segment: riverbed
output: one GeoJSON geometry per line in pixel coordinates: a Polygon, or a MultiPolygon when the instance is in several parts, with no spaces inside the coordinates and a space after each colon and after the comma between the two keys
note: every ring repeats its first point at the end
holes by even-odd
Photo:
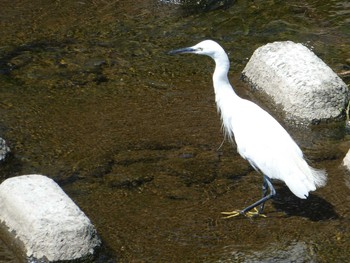
{"type": "MultiPolygon", "coordinates": [[[[0,3],[0,136],[6,140],[13,154],[0,168],[0,180],[19,175],[37,173],[46,175],[54,179],[93,222],[104,244],[94,262],[347,262],[350,256],[350,174],[342,166],[342,160],[350,147],[350,138],[343,121],[324,123],[307,127],[296,126],[284,120],[282,110],[240,80],[240,74],[255,49],[269,42],[288,40],[305,44],[338,74],[350,69],[350,4],[346,1],[236,1],[228,7],[206,12],[202,10],[187,12],[182,6],[161,3],[155,0],[117,1],[75,1],[5,0],[0,3]],[[261,197],[262,176],[257,173],[237,154],[235,145],[224,139],[219,116],[216,111],[211,76],[214,65],[210,58],[190,55],[176,57],[167,55],[169,50],[193,45],[204,39],[214,39],[224,47],[231,61],[230,80],[239,95],[255,102],[267,110],[283,124],[300,146],[313,166],[328,171],[328,182],[326,186],[312,193],[307,200],[301,200],[294,196],[282,182],[274,182],[277,192],[277,197],[266,205],[266,217],[222,219],[221,212],[244,208],[261,197]]],[[[0,262],[18,262],[18,256],[4,243],[0,241],[0,262]]]]}

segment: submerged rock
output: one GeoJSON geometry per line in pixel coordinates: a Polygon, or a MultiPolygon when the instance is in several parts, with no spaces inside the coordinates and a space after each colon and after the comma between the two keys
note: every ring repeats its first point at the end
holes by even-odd
{"type": "Polygon", "coordinates": [[[94,227],[86,216],[52,179],[41,175],[23,175],[5,180],[0,186],[0,221],[8,227],[9,232],[15,233],[16,238],[14,243],[19,243],[18,247],[24,247],[24,252],[27,258],[36,259],[46,262],[79,259],[93,254],[95,248],[100,245],[100,241],[97,235],[94,227]]]}
{"type": "Polygon", "coordinates": [[[183,9],[190,13],[205,12],[229,7],[230,6],[236,1],[234,0],[159,0],[159,1],[164,3],[177,5],[181,5],[183,9]]]}
{"type": "Polygon", "coordinates": [[[322,120],[326,120],[335,119],[343,117],[348,101],[348,90],[347,86],[326,64],[304,45],[289,41],[283,42],[274,42],[261,47],[256,50],[250,59],[242,73],[243,79],[246,80],[254,87],[265,92],[274,99],[276,103],[281,104],[286,113],[287,118],[308,123],[316,123],[322,120]]]}
{"type": "Polygon", "coordinates": [[[0,161],[3,161],[10,152],[10,148],[7,145],[5,140],[1,138],[0,139],[0,161]]]}

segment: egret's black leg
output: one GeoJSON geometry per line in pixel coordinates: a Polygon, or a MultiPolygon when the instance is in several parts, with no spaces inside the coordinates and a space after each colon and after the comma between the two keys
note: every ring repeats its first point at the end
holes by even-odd
{"type": "MultiPolygon", "coordinates": [[[[268,192],[268,183],[266,178],[268,177],[264,176],[263,177],[263,181],[262,194],[263,192],[262,198],[266,197],[268,192]]],[[[262,213],[263,213],[265,202],[263,202],[260,207],[259,210],[260,215],[262,213]]]]}
{"type": "Polygon", "coordinates": [[[225,218],[229,218],[234,217],[240,215],[245,215],[251,217],[260,215],[263,216],[262,213],[264,209],[264,205],[266,201],[267,201],[275,196],[276,192],[270,180],[267,176],[264,175],[263,190],[263,197],[259,200],[258,201],[242,210],[235,210],[231,212],[222,212],[223,215],[225,215],[225,218]],[[260,206],[259,210],[256,209],[259,205],[261,205],[260,206]],[[255,209],[255,211],[251,212],[250,210],[255,209]],[[269,195],[268,193],[268,189],[270,190],[269,195]]]}
{"type": "Polygon", "coordinates": [[[270,180],[267,176],[264,175],[263,192],[263,198],[259,200],[253,204],[247,207],[240,212],[240,214],[245,214],[252,209],[260,205],[261,205],[260,209],[259,210],[259,214],[263,212],[265,202],[274,197],[276,193],[276,192],[270,180]],[[270,192],[267,196],[267,188],[271,189],[270,190],[270,192]]]}

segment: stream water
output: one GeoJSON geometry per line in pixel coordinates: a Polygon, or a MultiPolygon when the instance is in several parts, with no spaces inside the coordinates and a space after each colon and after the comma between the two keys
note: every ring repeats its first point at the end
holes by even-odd
{"type": "MultiPolygon", "coordinates": [[[[93,222],[104,243],[94,262],[347,262],[350,256],[350,174],[342,166],[342,160],[350,147],[349,137],[342,122],[323,124],[306,128],[294,126],[284,122],[279,108],[265,100],[239,80],[241,71],[256,48],[269,42],[287,40],[303,43],[309,47],[337,73],[350,70],[350,4],[347,0],[267,1],[236,1],[230,7],[209,12],[186,12],[180,6],[163,4],[155,0],[116,1],[80,1],[2,0],[0,6],[0,136],[8,142],[13,154],[0,168],[1,181],[13,176],[34,173],[44,174],[54,179],[77,204],[93,222]],[[329,177],[328,184],[310,195],[308,200],[298,200],[283,183],[275,182],[277,197],[266,205],[266,218],[249,219],[242,217],[224,220],[219,212],[246,207],[261,196],[262,178],[236,152],[235,146],[227,141],[218,149],[223,140],[220,121],[215,106],[211,77],[214,65],[209,58],[194,56],[169,57],[166,53],[172,49],[189,46],[208,38],[217,40],[228,52],[231,62],[230,78],[238,94],[255,102],[267,109],[282,122],[301,147],[313,166],[327,170],[329,177]]],[[[0,241],[0,262],[18,262],[18,256],[0,241]]],[[[349,85],[349,78],[343,79],[349,85]]]]}

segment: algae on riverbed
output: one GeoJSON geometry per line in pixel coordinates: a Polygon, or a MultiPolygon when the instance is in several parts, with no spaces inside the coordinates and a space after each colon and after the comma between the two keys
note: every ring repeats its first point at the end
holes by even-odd
{"type": "MultiPolygon", "coordinates": [[[[276,40],[291,40],[306,44],[337,73],[348,66],[350,40],[348,2],[301,1],[238,1],[228,9],[185,16],[174,7],[154,1],[53,1],[6,1],[0,4],[1,23],[0,38],[0,130],[13,152],[13,158],[1,168],[1,178],[30,173],[42,173],[54,178],[93,221],[104,242],[108,259],[122,262],[139,261],[211,262],[306,261],[326,262],[347,260],[350,256],[349,189],[345,182],[348,175],[341,167],[341,161],[350,146],[349,139],[342,124],[324,124],[304,130],[285,124],[315,166],[327,169],[330,177],[327,186],[313,193],[307,201],[296,199],[283,184],[277,184],[277,198],[266,206],[267,219],[248,220],[244,218],[223,221],[219,212],[243,207],[259,197],[262,178],[237,154],[234,146],[227,142],[218,150],[223,139],[219,117],[216,112],[211,80],[213,65],[210,59],[191,57],[169,58],[165,52],[180,46],[188,46],[207,38],[213,38],[225,47],[231,60],[232,82],[241,96],[251,99],[265,107],[282,122],[279,111],[239,81],[239,76],[248,59],[257,47],[276,40]]],[[[8,259],[8,249],[0,244],[2,255],[8,259]]]]}

